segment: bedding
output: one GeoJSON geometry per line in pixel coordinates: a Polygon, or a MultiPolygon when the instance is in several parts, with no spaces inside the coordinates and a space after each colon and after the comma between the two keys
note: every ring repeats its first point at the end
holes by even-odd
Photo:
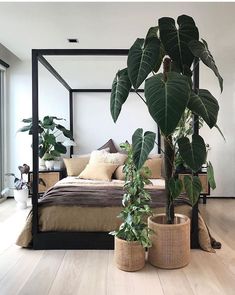
{"type": "MultiPolygon", "coordinates": [[[[114,180],[110,182],[79,179],[76,177],[68,177],[61,180],[45,194],[39,201],[38,207],[39,221],[39,231],[75,231],[108,232],[116,229],[120,226],[121,221],[117,216],[122,209],[121,203],[123,192],[123,187],[124,181],[114,180]]],[[[160,213],[165,211],[165,188],[163,179],[155,179],[151,181],[153,184],[146,187],[150,193],[153,201],[151,206],[154,213],[160,213]]],[[[32,242],[32,211],[28,217],[25,227],[15,243],[22,247],[30,247],[32,242]]],[[[212,252],[214,251],[211,245],[211,239],[203,219],[199,217],[199,239],[200,245],[204,250],[212,252]]],[[[191,217],[191,207],[186,205],[175,207],[175,211],[191,217]]]]}

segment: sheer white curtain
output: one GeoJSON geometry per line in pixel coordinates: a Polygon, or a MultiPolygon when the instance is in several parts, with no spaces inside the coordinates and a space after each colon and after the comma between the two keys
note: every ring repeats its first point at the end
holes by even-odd
{"type": "Polygon", "coordinates": [[[6,107],[5,109],[6,103],[6,86],[5,88],[6,80],[6,68],[0,65],[0,190],[1,192],[4,187],[4,176],[6,163],[5,162],[6,155],[5,153],[6,147],[5,143],[6,135],[6,123],[5,125],[6,119],[6,107]]]}

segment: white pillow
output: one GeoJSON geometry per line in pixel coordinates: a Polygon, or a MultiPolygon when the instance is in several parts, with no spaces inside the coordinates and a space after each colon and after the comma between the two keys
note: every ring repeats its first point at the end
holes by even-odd
{"type": "MultiPolygon", "coordinates": [[[[90,156],[90,152],[89,154],[81,154],[83,155],[77,154],[72,154],[71,157],[73,158],[75,158],[80,157],[78,158],[82,157],[85,157],[90,156]]],[[[110,152],[110,148],[108,147],[99,151],[104,151],[102,150],[109,152],[110,152]]]]}
{"type": "Polygon", "coordinates": [[[108,152],[104,150],[99,150],[101,151],[96,150],[91,153],[90,159],[89,163],[93,164],[102,163],[106,163],[115,164],[119,166],[124,164],[127,158],[127,156],[126,154],[118,153],[108,153],[108,152]]]}

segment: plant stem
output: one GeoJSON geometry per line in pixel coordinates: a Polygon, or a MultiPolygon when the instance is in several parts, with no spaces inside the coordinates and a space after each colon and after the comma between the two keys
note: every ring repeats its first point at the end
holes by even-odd
{"type": "Polygon", "coordinates": [[[165,180],[166,186],[165,188],[167,200],[166,209],[167,223],[171,224],[174,223],[174,205],[171,196],[168,186],[169,180],[172,177],[173,173],[174,153],[174,149],[172,143],[172,136],[170,136],[167,138],[164,137],[164,145],[165,155],[164,159],[165,169],[165,180]]]}
{"type": "Polygon", "coordinates": [[[140,97],[142,101],[146,104],[146,102],[142,96],[135,90],[135,93],[140,97]]]}

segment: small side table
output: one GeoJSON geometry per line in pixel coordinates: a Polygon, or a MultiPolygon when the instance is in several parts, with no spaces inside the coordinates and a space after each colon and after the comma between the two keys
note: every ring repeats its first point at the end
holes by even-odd
{"type": "MultiPolygon", "coordinates": [[[[57,182],[63,178],[65,177],[65,169],[59,169],[57,170],[40,170],[39,173],[39,179],[41,179],[45,184],[45,186],[41,184],[39,184],[38,189],[38,193],[42,194],[55,184],[57,182]]],[[[33,177],[33,173],[31,170],[28,175],[28,181],[31,182],[32,182],[33,177]]],[[[30,194],[32,194],[32,192],[30,189],[30,194]]]]}
{"type": "MultiPolygon", "coordinates": [[[[202,191],[200,195],[203,197],[203,204],[206,204],[207,202],[207,196],[210,195],[210,186],[208,182],[208,177],[207,172],[201,172],[197,174],[199,175],[198,176],[201,182],[202,186],[202,191]]],[[[191,176],[190,175],[192,174],[186,173],[179,173],[178,175],[179,179],[183,180],[183,177],[187,175],[191,176]]]]}

